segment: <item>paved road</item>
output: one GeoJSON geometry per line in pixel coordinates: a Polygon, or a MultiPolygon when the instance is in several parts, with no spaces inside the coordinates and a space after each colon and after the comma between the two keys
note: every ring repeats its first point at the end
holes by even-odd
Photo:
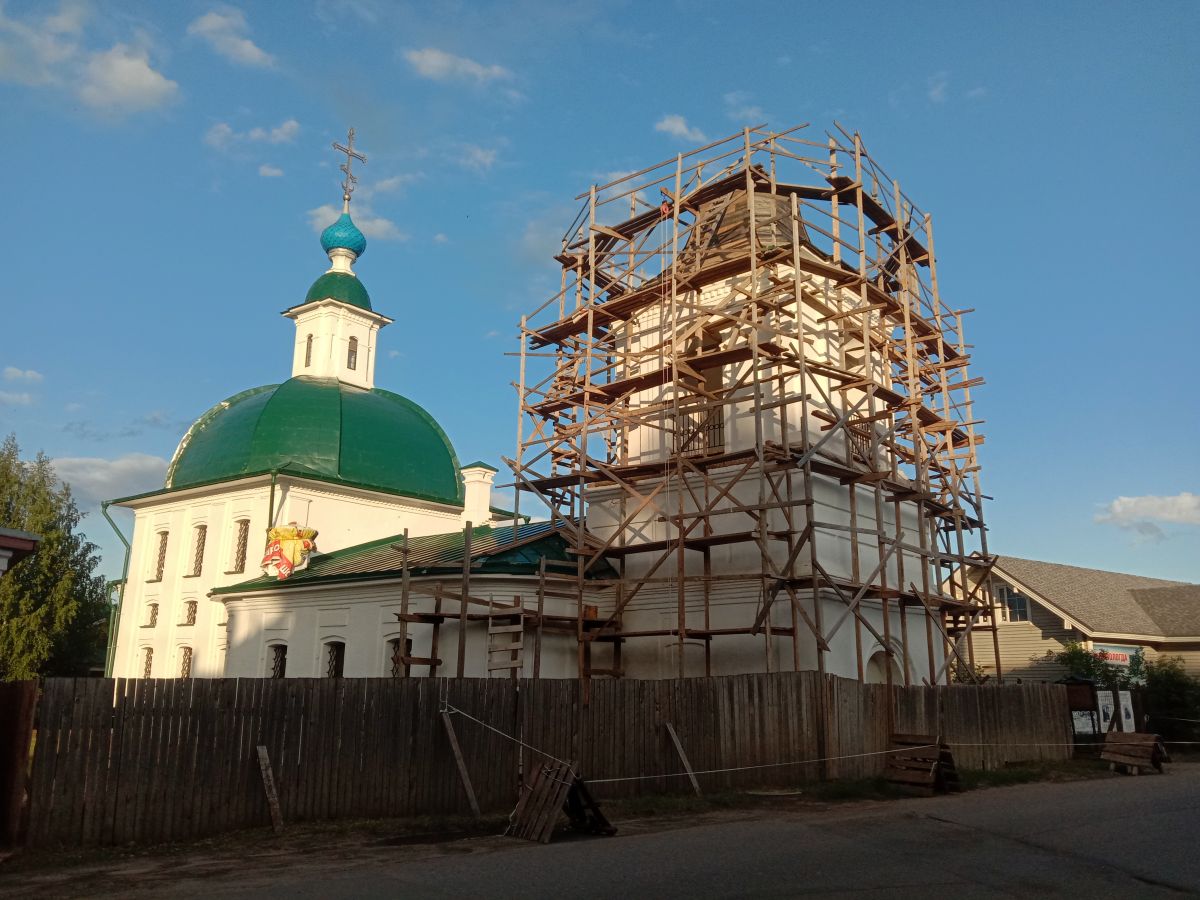
{"type": "MultiPolygon", "coordinates": [[[[441,845],[330,847],[318,852],[214,856],[201,853],[175,860],[137,859],[85,873],[49,873],[23,882],[15,892],[22,896],[105,896],[239,898],[488,898],[783,897],[810,895],[824,897],[1117,897],[1200,896],[1200,764],[1171,766],[1167,776],[1119,777],[1059,784],[1035,784],[938,798],[817,808],[810,804],[780,810],[724,812],[694,827],[660,821],[625,823],[619,837],[562,840],[545,847],[498,837],[456,841],[441,845]]],[[[15,887],[0,883],[0,895],[15,887]]]]}
{"type": "Polygon", "coordinates": [[[284,896],[292,898],[453,897],[756,897],[812,895],[827,897],[927,897],[935,893],[959,898],[1029,896],[1145,897],[1200,893],[1200,766],[1177,766],[1168,775],[1014,787],[941,798],[898,802],[863,810],[787,813],[615,838],[565,841],[545,847],[503,843],[475,853],[466,841],[460,851],[396,865],[374,863],[344,871],[308,872],[255,884],[205,884],[204,894],[225,898],[284,896]]]}

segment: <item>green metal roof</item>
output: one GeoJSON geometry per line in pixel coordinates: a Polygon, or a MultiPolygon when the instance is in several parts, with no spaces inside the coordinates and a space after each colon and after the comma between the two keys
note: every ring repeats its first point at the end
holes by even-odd
{"type": "MultiPolygon", "coordinates": [[[[548,572],[575,573],[576,562],[561,534],[550,521],[495,528],[488,525],[472,529],[471,570],[473,574],[529,575],[537,573],[541,559],[546,559],[548,572]]],[[[307,568],[282,581],[265,576],[244,582],[215,589],[212,594],[242,593],[308,585],[395,578],[403,572],[403,535],[395,535],[330,553],[313,555],[307,568]]],[[[463,531],[409,538],[409,572],[414,577],[462,572],[464,546],[463,531]]],[[[610,577],[614,572],[607,565],[594,568],[590,577],[610,577]]]]}
{"type": "Polygon", "coordinates": [[[482,468],[488,470],[496,474],[499,470],[495,467],[483,461],[477,460],[478,461],[463,465],[461,469],[482,468]]]}
{"type": "Polygon", "coordinates": [[[450,441],[434,419],[420,406],[401,396],[381,389],[363,390],[333,379],[300,376],[278,385],[269,385],[245,391],[213,407],[195,422],[184,437],[169,467],[165,488],[176,489],[277,470],[461,506],[463,497],[457,459],[450,441]]]}
{"type": "Polygon", "coordinates": [[[327,272],[317,279],[307,292],[305,303],[328,299],[337,300],[370,311],[372,307],[367,290],[355,275],[338,272],[327,272]]]}

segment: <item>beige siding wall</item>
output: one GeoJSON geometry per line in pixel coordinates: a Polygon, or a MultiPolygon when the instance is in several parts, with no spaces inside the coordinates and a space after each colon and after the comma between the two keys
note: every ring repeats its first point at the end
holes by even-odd
{"type": "Polygon", "coordinates": [[[1179,646],[1168,644],[1161,644],[1155,649],[1147,648],[1146,655],[1147,660],[1158,659],[1165,657],[1178,657],[1182,658],[1185,670],[1189,674],[1196,677],[1200,677],[1200,644],[1187,644],[1179,646]]]}
{"type": "MultiPolygon", "coordinates": [[[[1045,659],[1046,652],[1059,652],[1067,641],[1082,641],[1082,635],[1073,629],[1063,628],[1061,620],[1030,600],[1030,622],[1000,622],[998,634],[1004,683],[1013,683],[1018,677],[1024,681],[1054,681],[1068,674],[1063,667],[1045,659]]],[[[982,665],[985,674],[995,674],[994,656],[990,633],[982,632],[973,636],[976,663],[982,665]]]]}

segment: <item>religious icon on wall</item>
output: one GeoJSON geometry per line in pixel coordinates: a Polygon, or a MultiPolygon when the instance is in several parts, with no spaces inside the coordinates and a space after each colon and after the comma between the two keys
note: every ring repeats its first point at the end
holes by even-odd
{"type": "Polygon", "coordinates": [[[264,574],[282,580],[288,578],[293,572],[302,570],[307,567],[310,555],[315,549],[315,539],[318,533],[315,529],[299,526],[294,521],[286,526],[269,529],[268,540],[261,566],[264,574]]]}

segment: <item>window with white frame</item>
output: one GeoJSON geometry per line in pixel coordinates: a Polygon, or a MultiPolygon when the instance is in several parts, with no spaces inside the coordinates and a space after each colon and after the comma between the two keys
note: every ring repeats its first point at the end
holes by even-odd
{"type": "Polygon", "coordinates": [[[1001,609],[1003,620],[1009,622],[1025,622],[1030,621],[1029,599],[1014,588],[1006,584],[999,584],[997,595],[1001,609]]]}
{"type": "Polygon", "coordinates": [[[287,652],[287,646],[283,644],[275,644],[268,647],[269,655],[268,661],[270,668],[269,677],[275,679],[281,679],[286,677],[287,652]]]}
{"type": "Polygon", "coordinates": [[[153,658],[154,652],[152,647],[144,647],[142,655],[143,668],[142,673],[142,677],[147,679],[152,677],[153,658]]]}
{"type": "Polygon", "coordinates": [[[247,558],[250,523],[248,518],[235,520],[236,532],[229,574],[239,574],[245,572],[247,558]]]}
{"type": "Polygon", "coordinates": [[[146,605],[146,612],[143,627],[152,628],[157,626],[159,609],[159,604],[156,602],[151,602],[146,605]]]}
{"type": "Polygon", "coordinates": [[[195,626],[198,612],[198,601],[194,600],[185,601],[184,608],[184,619],[180,624],[183,626],[195,626]]]}
{"type": "Polygon", "coordinates": [[[313,344],[314,338],[312,334],[308,334],[306,340],[304,364],[304,367],[307,368],[311,366],[312,358],[313,344]]]}
{"type": "Polygon", "coordinates": [[[358,348],[358,341],[356,337],[351,337],[348,342],[347,361],[347,369],[352,370],[356,370],[357,366],[358,348]]]}

